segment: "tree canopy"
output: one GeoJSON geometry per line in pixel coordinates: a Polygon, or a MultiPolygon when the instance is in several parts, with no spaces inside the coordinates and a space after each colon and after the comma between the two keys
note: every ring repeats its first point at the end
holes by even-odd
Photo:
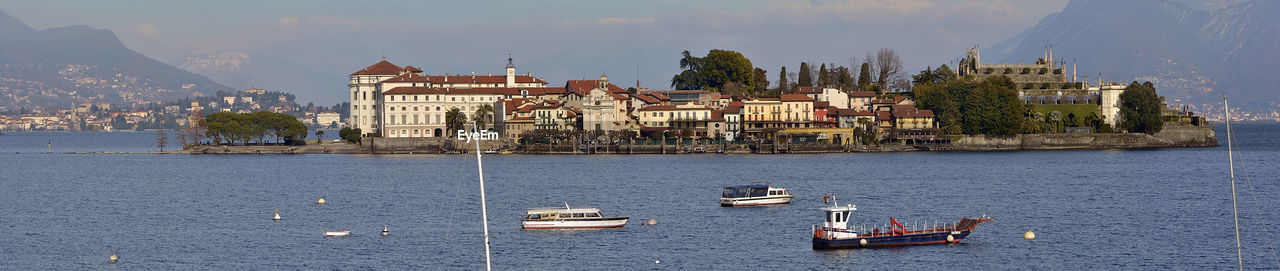
{"type": "Polygon", "coordinates": [[[1006,136],[1023,132],[1026,110],[1025,106],[1018,97],[1018,93],[1012,80],[1004,76],[991,77],[979,83],[970,78],[958,78],[948,75],[949,69],[944,66],[934,70],[925,70],[912,78],[920,83],[913,88],[918,107],[933,111],[942,131],[949,134],[984,134],[990,136],[1006,136]]]}
{"type": "Polygon", "coordinates": [[[683,71],[672,78],[671,88],[684,90],[703,89],[718,91],[728,84],[735,83],[742,85],[746,91],[754,90],[754,67],[749,59],[738,52],[729,50],[713,49],[704,57],[693,57],[688,50],[682,52],[680,66],[683,71]]]}
{"type": "Polygon", "coordinates": [[[1139,83],[1135,81],[1128,85],[1120,97],[1121,104],[1119,113],[1120,118],[1119,127],[1130,132],[1138,132],[1150,134],[1156,133],[1162,130],[1163,126],[1163,122],[1160,116],[1162,108],[1162,103],[1155,89],[1154,85],[1150,82],[1139,83]]]}
{"type": "Polygon", "coordinates": [[[240,114],[222,112],[210,114],[204,117],[207,124],[206,136],[213,139],[214,143],[223,143],[234,144],[238,141],[246,144],[255,139],[260,144],[266,143],[265,139],[269,136],[274,138],[276,143],[295,144],[301,143],[308,133],[307,127],[295,118],[287,114],[264,111],[240,114]]]}

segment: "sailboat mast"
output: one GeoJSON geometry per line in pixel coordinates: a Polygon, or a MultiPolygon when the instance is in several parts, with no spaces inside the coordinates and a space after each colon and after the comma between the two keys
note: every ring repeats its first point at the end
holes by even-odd
{"type": "Polygon", "coordinates": [[[1235,184],[1233,158],[1232,138],[1230,122],[1230,114],[1228,102],[1224,94],[1224,101],[1225,121],[1227,133],[1229,165],[1229,168],[1232,194],[1233,210],[1235,225],[1238,260],[1238,266],[1239,270],[1243,270],[1243,264],[1242,247],[1240,237],[1240,232],[1235,184]]]}
{"type": "MultiPolygon", "coordinates": [[[[487,219],[487,211],[484,180],[483,175],[483,171],[479,141],[478,137],[472,141],[475,141],[477,162],[477,167],[479,175],[480,193],[482,204],[482,215],[484,235],[486,270],[491,270],[490,242],[487,219]]],[[[478,127],[475,121],[473,121],[473,129],[475,129],[477,134],[479,133],[478,127]]]]}

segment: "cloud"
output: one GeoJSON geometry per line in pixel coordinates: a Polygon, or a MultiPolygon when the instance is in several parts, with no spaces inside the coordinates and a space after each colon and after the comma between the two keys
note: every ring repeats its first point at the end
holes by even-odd
{"type": "Polygon", "coordinates": [[[160,32],[154,25],[148,24],[136,24],[131,29],[134,34],[140,37],[151,39],[159,38],[162,36],[160,32]]]}
{"type": "Polygon", "coordinates": [[[276,25],[280,26],[289,27],[293,27],[299,25],[300,21],[301,20],[297,17],[284,17],[277,20],[276,25]]]}

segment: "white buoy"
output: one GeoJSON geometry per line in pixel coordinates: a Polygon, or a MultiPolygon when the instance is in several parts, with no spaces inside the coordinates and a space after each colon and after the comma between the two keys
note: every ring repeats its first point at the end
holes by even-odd
{"type": "Polygon", "coordinates": [[[327,203],[326,202],[324,198],[322,197],[320,197],[317,201],[317,202],[319,205],[323,205],[327,203]]]}
{"type": "Polygon", "coordinates": [[[651,218],[646,221],[647,225],[648,225],[652,226],[657,224],[657,223],[656,219],[653,219],[651,218]]]}
{"type": "Polygon", "coordinates": [[[868,245],[868,241],[865,239],[860,239],[859,244],[860,246],[865,247],[868,245]]]}
{"type": "Polygon", "coordinates": [[[109,255],[109,261],[113,263],[117,262],[118,261],[118,257],[115,253],[109,255]]]}
{"type": "Polygon", "coordinates": [[[1029,230],[1025,232],[1023,238],[1027,240],[1032,240],[1036,238],[1036,237],[1035,233],[1029,230]]]}
{"type": "Polygon", "coordinates": [[[662,262],[659,260],[655,260],[655,264],[659,264],[662,262]]]}
{"type": "Polygon", "coordinates": [[[281,220],[281,217],[278,212],[278,209],[275,209],[274,214],[273,220],[277,221],[281,220]]]}
{"type": "Polygon", "coordinates": [[[954,236],[949,234],[946,238],[947,243],[954,243],[955,241],[954,236]]]}
{"type": "Polygon", "coordinates": [[[381,235],[385,236],[389,235],[389,230],[387,226],[384,226],[384,228],[381,233],[381,235]]]}

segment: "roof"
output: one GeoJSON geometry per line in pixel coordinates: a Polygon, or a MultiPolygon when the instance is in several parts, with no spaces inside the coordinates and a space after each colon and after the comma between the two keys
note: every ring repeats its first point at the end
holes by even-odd
{"type": "Polygon", "coordinates": [[[934,115],[931,110],[926,110],[918,109],[912,105],[893,105],[891,113],[896,117],[933,117],[934,115]]]}
{"type": "Polygon", "coordinates": [[[744,106],[742,102],[738,101],[735,101],[731,102],[727,105],[726,106],[723,111],[724,114],[740,114],[741,111],[743,107],[744,106]]]}
{"type": "Polygon", "coordinates": [[[659,105],[655,106],[651,106],[645,107],[638,109],[641,111],[648,111],[671,110],[706,110],[711,108],[703,106],[704,107],[691,108],[685,107],[687,108],[680,108],[675,105],[659,105]]]}
{"type": "Polygon", "coordinates": [[[876,119],[879,120],[887,120],[892,119],[892,115],[893,116],[891,112],[883,111],[877,111],[876,114],[876,119]]]}
{"type": "Polygon", "coordinates": [[[876,93],[873,91],[851,91],[853,92],[848,92],[849,97],[866,98],[871,98],[875,97],[876,93]]]}
{"type": "Polygon", "coordinates": [[[830,106],[830,103],[826,101],[815,101],[813,105],[813,108],[818,109],[828,107],[830,106]]]}
{"type": "Polygon", "coordinates": [[[722,110],[712,110],[711,113],[711,121],[714,121],[721,122],[725,121],[724,115],[724,111],[722,110]]]}
{"type": "MultiPolygon", "coordinates": [[[[476,84],[491,84],[506,83],[506,75],[457,75],[448,74],[444,75],[432,75],[428,76],[432,82],[447,84],[463,84],[467,83],[476,84]]],[[[537,83],[546,84],[547,82],[539,78],[526,75],[515,75],[515,83],[537,83]]]]}
{"type": "Polygon", "coordinates": [[[839,116],[873,116],[876,115],[872,112],[863,110],[849,109],[839,109],[838,112],[839,116]]]}
{"type": "Polygon", "coordinates": [[[646,94],[636,94],[632,96],[648,104],[659,104],[662,102],[656,98],[653,97],[646,94]]]}
{"type": "Polygon", "coordinates": [[[811,86],[807,87],[798,87],[796,93],[803,94],[821,94],[823,90],[819,87],[814,87],[811,86]]]}
{"type": "Polygon", "coordinates": [[[784,102],[796,102],[813,101],[814,99],[808,96],[801,94],[783,94],[779,99],[784,102]]]}
{"type": "MultiPolygon", "coordinates": [[[[408,72],[392,78],[381,81],[380,83],[389,83],[412,82],[418,82],[429,83],[431,82],[428,77],[419,74],[414,72],[408,72]]],[[[410,65],[406,67],[411,67],[410,65]]]]}
{"type": "Polygon", "coordinates": [[[563,94],[565,90],[562,88],[445,88],[423,87],[397,87],[382,93],[384,95],[405,95],[428,94],[461,94],[502,95],[520,95],[520,91],[527,91],[529,95],[563,94]]]}
{"type": "MultiPolygon", "coordinates": [[[[572,92],[577,92],[584,96],[591,90],[598,88],[600,80],[568,80],[566,84],[566,89],[572,92]]],[[[611,93],[627,92],[626,90],[619,87],[611,83],[608,82],[606,92],[611,93]]]]}
{"type": "Polygon", "coordinates": [[[384,59],[380,61],[361,70],[351,74],[352,76],[359,75],[394,75],[399,74],[402,68],[387,61],[384,59]]]}

